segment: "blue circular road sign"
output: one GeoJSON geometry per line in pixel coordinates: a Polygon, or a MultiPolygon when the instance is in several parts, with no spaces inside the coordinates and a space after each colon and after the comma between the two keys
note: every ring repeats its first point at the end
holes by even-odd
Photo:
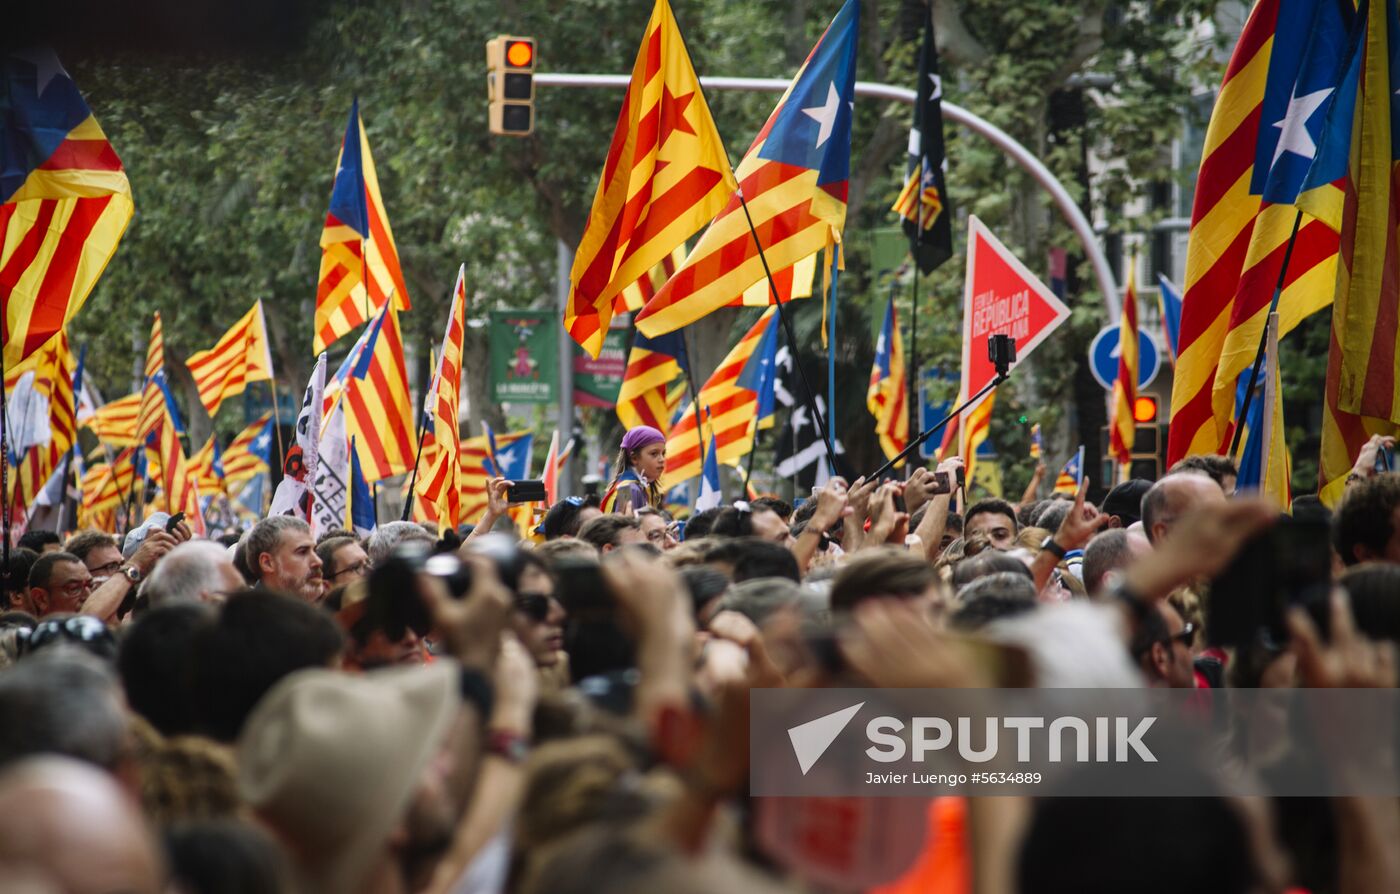
{"type": "MultiPolygon", "coordinates": [[[[1092,374],[1103,387],[1111,390],[1118,375],[1119,356],[1119,326],[1104,327],[1092,341],[1089,351],[1092,374]]],[[[1139,391],[1153,382],[1159,373],[1161,356],[1153,338],[1140,329],[1138,333],[1139,339],[1139,391]]]]}

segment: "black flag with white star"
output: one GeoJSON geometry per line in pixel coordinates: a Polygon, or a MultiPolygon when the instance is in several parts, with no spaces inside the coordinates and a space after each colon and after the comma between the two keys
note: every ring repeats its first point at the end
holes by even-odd
{"type": "Polygon", "coordinates": [[[930,7],[925,19],[919,62],[918,96],[909,140],[906,182],[892,210],[904,217],[903,227],[910,241],[910,250],[923,274],[929,274],[952,255],[951,210],[945,184],[945,151],[941,102],[943,93],[930,7]]]}

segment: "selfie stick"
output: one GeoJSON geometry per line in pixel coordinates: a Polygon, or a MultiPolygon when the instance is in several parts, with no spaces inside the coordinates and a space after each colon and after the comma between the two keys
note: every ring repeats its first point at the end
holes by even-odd
{"type": "Polygon", "coordinates": [[[1015,361],[1015,342],[1009,336],[999,335],[988,336],[988,346],[990,355],[996,367],[996,377],[976,394],[954,409],[932,426],[924,431],[903,450],[866,479],[877,480],[893,469],[895,465],[907,457],[944,426],[1009,378],[1010,364],[1015,361]],[[997,339],[1005,339],[1009,344],[1010,350],[1004,353],[996,350],[997,339]]]}

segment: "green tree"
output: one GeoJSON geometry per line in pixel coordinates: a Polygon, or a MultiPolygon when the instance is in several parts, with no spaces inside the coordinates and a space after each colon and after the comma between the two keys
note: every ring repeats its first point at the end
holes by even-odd
{"type": "MultiPolygon", "coordinates": [[[[537,36],[541,71],[630,71],[651,0],[575,0],[561,16],[557,4],[526,0],[505,6],[480,0],[419,0],[406,4],[362,4],[341,0],[326,6],[300,50],[276,61],[74,58],[67,63],[128,168],[138,208],[125,240],[74,329],[79,342],[89,342],[92,374],[110,395],[125,394],[153,309],[163,310],[168,359],[180,381],[183,357],[207,345],[257,297],[266,299],[281,388],[295,395],[310,367],[312,305],[334,158],[352,97],[358,95],[414,307],[404,318],[415,376],[421,382],[458,266],[465,264],[470,314],[498,306],[540,306],[552,303],[557,240],[574,246],[583,229],[619,106],[618,92],[539,88],[536,133],[526,140],[497,139],[486,133],[483,44],[498,32],[537,36]]],[[[1168,0],[1145,7],[1101,2],[960,0],[936,5],[948,97],[989,119],[1042,155],[1089,207],[1119,232],[1139,232],[1150,220],[1122,220],[1122,203],[1171,175],[1163,146],[1179,133],[1191,86],[1208,82],[1209,47],[1189,39],[1211,10],[1213,0],[1168,0]],[[1051,120],[1051,101],[1068,89],[1084,93],[1085,119],[1066,127],[1051,120]],[[1092,184],[1082,178],[1086,149],[1115,163],[1092,184]],[[1080,91],[1083,75],[1107,75],[1106,86],[1080,91]]],[[[836,351],[843,386],[832,417],[857,469],[869,469],[879,454],[863,399],[876,326],[889,290],[888,272],[871,269],[868,232],[893,224],[888,208],[900,186],[909,109],[863,100],[857,107],[844,274],[840,277],[836,351]]],[[[676,0],[676,14],[700,73],[789,78],[837,6],[796,0],[676,0]]],[[[1037,270],[1048,246],[1073,243],[1027,178],[986,144],[949,126],[950,187],[957,214],[978,213],[1037,270]]],[[[1083,287],[1068,297],[1075,310],[1067,335],[1040,349],[1034,373],[1004,397],[992,430],[1004,456],[1024,455],[1024,431],[1005,419],[1021,407],[1061,408],[1071,403],[1073,376],[1089,335],[1103,322],[1098,295],[1083,287]]],[[[917,0],[864,0],[858,78],[912,84],[920,24],[929,7],[917,0]]],[[[957,257],[923,284],[919,352],[924,363],[956,364],[963,266],[957,257]]],[[[712,93],[708,98],[735,163],[774,104],[774,95],[712,93]]],[[[725,311],[703,322],[693,336],[701,375],[714,365],[754,312],[725,311]]],[[[465,366],[472,414],[501,422],[484,389],[484,330],[471,329],[465,366]]],[[[818,345],[819,300],[793,307],[800,345],[818,345]]],[[[211,424],[195,411],[191,437],[201,441],[211,424]]],[[[225,410],[218,426],[235,429],[243,419],[225,410]]],[[[1054,409],[1040,420],[1064,436],[1054,409]]]]}

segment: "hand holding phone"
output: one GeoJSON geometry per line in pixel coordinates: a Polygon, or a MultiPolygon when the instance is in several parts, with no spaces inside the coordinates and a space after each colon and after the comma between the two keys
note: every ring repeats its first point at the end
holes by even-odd
{"type": "Polygon", "coordinates": [[[528,480],[511,481],[507,488],[507,501],[512,504],[535,502],[544,502],[547,498],[544,484],[541,479],[526,479],[528,480]]]}

